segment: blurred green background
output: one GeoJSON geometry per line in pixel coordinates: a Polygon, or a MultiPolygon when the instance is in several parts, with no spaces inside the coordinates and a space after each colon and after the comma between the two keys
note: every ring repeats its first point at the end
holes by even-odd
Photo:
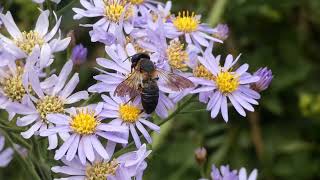
{"type": "MultiPolygon", "coordinates": [[[[274,74],[274,79],[270,88],[262,94],[262,98],[255,113],[250,113],[244,118],[237,114],[234,109],[230,110],[231,118],[227,124],[219,117],[213,121],[205,110],[205,106],[195,101],[176,117],[163,126],[161,135],[154,135],[153,153],[149,160],[149,164],[144,180],[194,180],[200,178],[200,170],[194,158],[194,151],[197,147],[204,146],[208,150],[207,172],[208,176],[212,162],[217,165],[230,164],[232,168],[237,169],[244,166],[251,171],[254,167],[259,170],[259,179],[292,179],[320,179],[320,78],[320,0],[177,0],[173,0],[173,13],[182,10],[190,10],[202,15],[202,20],[214,25],[218,23],[227,23],[230,29],[230,35],[224,44],[217,46],[215,53],[225,56],[229,53],[235,55],[242,54],[240,63],[249,63],[252,72],[263,66],[271,68],[274,74]]],[[[81,74],[81,84],[79,89],[83,89],[94,83],[91,78],[96,72],[87,69],[95,66],[95,58],[104,56],[103,45],[90,43],[88,29],[78,27],[78,23],[86,21],[73,21],[72,17],[74,13],[69,9],[63,13],[62,31],[65,35],[71,29],[75,30],[77,42],[85,44],[90,50],[88,62],[77,69],[81,74]]],[[[38,14],[37,6],[29,0],[0,0],[1,4],[11,11],[21,27],[28,29],[32,27],[38,14]]],[[[15,162],[9,166],[8,170],[0,169],[0,179],[24,179],[23,173],[17,173],[17,169],[23,169],[15,162]]],[[[71,0],[62,0],[61,4],[55,8],[60,9],[71,2],[71,0]]],[[[62,58],[54,64],[61,67],[66,60],[62,58]]],[[[72,6],[79,6],[77,1],[72,6]]]]}

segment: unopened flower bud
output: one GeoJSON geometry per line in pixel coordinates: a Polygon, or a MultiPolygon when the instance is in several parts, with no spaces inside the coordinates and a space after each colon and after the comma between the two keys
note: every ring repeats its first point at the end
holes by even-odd
{"type": "Polygon", "coordinates": [[[74,64],[79,65],[85,62],[87,58],[87,52],[88,54],[87,48],[85,48],[82,44],[78,44],[80,45],[76,45],[72,50],[72,53],[71,58],[74,64]]]}
{"type": "Polygon", "coordinates": [[[201,148],[197,148],[195,151],[195,158],[198,164],[201,165],[206,161],[207,156],[207,152],[205,148],[203,147],[199,147],[201,148]]]}
{"type": "Polygon", "coordinates": [[[218,24],[215,28],[216,32],[212,34],[214,35],[213,36],[219,39],[224,41],[224,40],[228,38],[229,34],[229,29],[227,25],[225,24],[218,24]]]}
{"type": "Polygon", "coordinates": [[[271,70],[266,67],[265,67],[257,70],[254,74],[254,76],[256,76],[260,77],[260,80],[256,82],[251,85],[252,89],[253,89],[259,92],[266,90],[269,86],[270,85],[273,78],[273,75],[271,70]]]}

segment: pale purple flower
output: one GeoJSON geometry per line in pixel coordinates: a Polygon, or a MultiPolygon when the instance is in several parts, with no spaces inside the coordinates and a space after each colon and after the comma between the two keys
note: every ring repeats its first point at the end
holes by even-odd
{"type": "MultiPolygon", "coordinates": [[[[223,165],[219,168],[218,168],[214,165],[212,165],[211,173],[210,174],[211,180],[256,180],[257,178],[257,170],[255,169],[250,173],[249,177],[247,177],[247,173],[245,168],[241,168],[239,172],[236,170],[231,170],[229,167],[229,165],[223,165]]],[[[201,179],[198,180],[208,180],[203,178],[201,179]]]]}
{"type": "Polygon", "coordinates": [[[270,85],[273,78],[273,75],[271,70],[266,67],[265,67],[257,70],[254,74],[256,76],[260,77],[260,79],[259,81],[252,84],[251,83],[252,89],[253,89],[259,92],[266,90],[269,86],[270,85]]]}
{"type": "Polygon", "coordinates": [[[63,39],[59,36],[58,38],[54,38],[58,31],[61,21],[61,16],[57,21],[55,25],[50,32],[48,31],[49,25],[49,11],[47,10],[41,12],[35,26],[35,30],[21,32],[17,26],[10,12],[3,14],[0,13],[0,17],[3,23],[11,37],[6,37],[0,33],[0,39],[4,42],[4,46],[7,51],[13,55],[18,59],[28,57],[33,51],[36,46],[39,46],[41,51],[40,56],[40,69],[47,67],[53,62],[51,57],[53,53],[58,52],[65,50],[71,40],[70,37],[63,39]]]}
{"type": "Polygon", "coordinates": [[[71,134],[69,135],[71,136],[67,138],[62,145],[56,152],[54,157],[57,161],[66,155],[66,160],[71,161],[77,154],[82,164],[85,164],[87,159],[91,162],[95,162],[96,158],[95,152],[99,154],[103,159],[109,159],[113,154],[109,154],[102,144],[100,138],[123,144],[127,144],[127,139],[123,138],[124,134],[128,132],[127,128],[122,126],[109,123],[104,123],[101,121],[105,118],[100,115],[103,108],[103,103],[100,103],[96,105],[90,105],[86,107],[82,107],[74,108],[67,109],[67,114],[60,113],[47,115],[47,120],[56,126],[40,132],[40,136],[51,136],[62,132],[71,134]]]}
{"type": "MultiPolygon", "coordinates": [[[[30,93],[29,94],[22,103],[16,102],[10,103],[7,107],[8,110],[14,112],[18,114],[23,115],[23,117],[18,117],[17,122],[17,126],[27,126],[32,125],[27,131],[20,133],[23,137],[29,139],[33,134],[38,135],[40,131],[44,131],[53,126],[47,119],[47,114],[52,113],[65,112],[65,105],[69,105],[80,101],[88,98],[88,91],[80,91],[73,94],[72,93],[76,87],[79,82],[79,77],[78,73],[74,74],[71,79],[67,81],[68,77],[72,70],[73,63],[70,59],[64,66],[61,71],[59,76],[53,75],[48,78],[41,83],[36,72],[30,71],[25,77],[27,78],[26,82],[31,82],[29,87],[29,83],[25,85],[25,89],[32,90],[28,88],[31,86],[33,92],[37,96],[35,96],[30,93]]],[[[56,148],[58,143],[58,139],[56,134],[53,134],[48,137],[49,143],[48,149],[52,149],[56,148]]],[[[69,136],[64,131],[58,134],[64,139],[69,136]]]]}
{"type": "MultiPolygon", "coordinates": [[[[143,172],[147,168],[147,163],[145,160],[151,152],[151,150],[147,151],[145,143],[138,150],[126,153],[116,158],[109,160],[105,160],[99,159],[93,162],[87,162],[86,164],[82,164],[77,156],[71,161],[67,161],[66,158],[61,159],[65,166],[58,166],[52,167],[52,171],[56,173],[64,174],[66,178],[61,178],[60,180],[65,179],[83,180],[90,179],[94,179],[94,177],[99,177],[100,179],[113,180],[130,180],[133,178],[137,180],[142,180],[143,172]],[[102,171],[100,168],[107,168],[102,171]],[[102,174],[102,172],[107,172],[106,174],[102,174]]],[[[54,180],[58,180],[60,179],[56,179],[54,180]]]]}
{"type": "Polygon", "coordinates": [[[250,84],[259,81],[260,78],[257,76],[253,76],[246,72],[250,66],[247,63],[234,70],[233,71],[233,67],[237,62],[240,56],[239,56],[234,60],[232,55],[228,55],[223,66],[221,65],[220,60],[220,56],[215,57],[210,53],[204,53],[203,57],[198,57],[199,61],[212,76],[211,79],[206,79],[202,77],[198,77],[190,78],[195,83],[201,86],[191,92],[196,93],[204,92],[208,98],[207,109],[211,111],[211,117],[215,118],[218,114],[220,110],[223,118],[227,123],[228,119],[228,106],[227,99],[229,99],[236,110],[241,116],[246,116],[246,112],[243,110],[245,109],[249,111],[254,111],[252,104],[256,105],[259,103],[255,100],[260,98],[260,94],[250,88],[250,84]]]}
{"type": "Polygon", "coordinates": [[[13,157],[14,151],[12,148],[5,148],[5,140],[4,135],[3,137],[0,133],[0,167],[6,167],[11,161],[13,157]]]}
{"type": "Polygon", "coordinates": [[[165,28],[166,36],[171,39],[177,38],[182,36],[188,44],[192,44],[201,49],[201,46],[208,47],[210,42],[217,42],[222,43],[223,41],[212,36],[210,35],[217,31],[216,30],[203,23],[200,22],[201,17],[200,15],[196,15],[193,13],[186,11],[182,11],[184,12],[179,12],[179,15],[175,17],[171,17],[171,21],[165,23],[165,28]]]}
{"type": "Polygon", "coordinates": [[[197,53],[199,53],[199,49],[191,44],[184,45],[178,38],[168,41],[167,40],[163,20],[159,18],[155,23],[148,23],[148,26],[144,29],[145,35],[139,38],[137,41],[141,48],[149,52],[153,53],[152,56],[153,59],[157,59],[157,63],[163,63],[164,67],[168,68],[164,68],[170,71],[172,67],[172,69],[178,69],[178,71],[182,67],[186,68],[195,62],[197,57],[197,53]],[[185,47],[186,45],[185,49],[181,48],[180,46],[185,47]]]}
{"type": "Polygon", "coordinates": [[[224,24],[219,24],[213,29],[215,29],[215,33],[214,31],[213,36],[224,41],[224,40],[228,38],[229,34],[229,30],[228,25],[224,24]]]}
{"type": "MultiPolygon", "coordinates": [[[[128,3],[124,0],[97,0],[93,1],[87,0],[81,0],[80,3],[86,9],[77,8],[73,8],[73,10],[76,14],[74,15],[74,19],[80,19],[84,17],[90,17],[88,18],[96,17],[100,17],[100,20],[93,24],[88,24],[82,25],[86,27],[91,27],[98,26],[104,31],[112,34],[119,41],[124,38],[124,34],[130,34],[133,29],[134,9],[131,4],[128,3]]],[[[91,31],[90,36],[98,36],[100,35],[95,35],[96,31],[91,31]]]]}
{"type": "Polygon", "coordinates": [[[80,45],[76,45],[72,50],[71,59],[72,60],[74,64],[78,65],[83,64],[86,60],[87,59],[88,49],[83,46],[82,44],[78,44],[80,45]]]}
{"type": "MultiPolygon", "coordinates": [[[[131,62],[128,60],[124,62],[124,60],[133,55],[137,53],[134,48],[132,44],[129,43],[125,48],[120,45],[116,45],[108,47],[106,47],[106,52],[112,59],[98,58],[97,63],[102,67],[107,69],[116,71],[116,73],[111,73],[101,69],[99,70],[103,73],[94,77],[98,82],[98,83],[90,87],[88,91],[97,93],[108,92],[111,94],[113,94],[116,88],[120,83],[124,81],[131,72],[131,62]]],[[[168,90],[169,89],[159,83],[160,94],[159,97],[159,101],[155,111],[161,118],[167,117],[169,113],[168,111],[174,108],[174,103],[170,100],[166,94],[172,92],[168,90]]],[[[161,66],[161,64],[156,64],[156,66],[159,65],[161,66]]]]}
{"type": "Polygon", "coordinates": [[[210,175],[212,180],[239,180],[237,173],[237,170],[230,170],[229,165],[219,167],[221,168],[219,169],[214,166],[216,165],[212,165],[211,173],[210,175]]]}
{"type": "Polygon", "coordinates": [[[99,42],[103,43],[108,46],[109,46],[116,43],[116,36],[111,33],[107,32],[101,27],[97,26],[93,26],[91,31],[89,32],[91,39],[92,42],[99,42]]]}
{"type": "Polygon", "coordinates": [[[128,129],[128,135],[129,131],[138,149],[141,145],[141,141],[136,129],[137,128],[138,130],[151,145],[152,139],[150,135],[146,129],[145,126],[154,131],[160,134],[160,127],[146,119],[150,116],[142,112],[141,104],[139,98],[132,102],[129,102],[130,98],[125,98],[110,96],[101,95],[104,101],[104,109],[101,116],[104,116],[105,118],[114,119],[109,123],[122,126],[128,129]]]}
{"type": "MultiPolygon", "coordinates": [[[[14,60],[16,59],[11,56],[11,55],[4,52],[3,56],[4,60],[3,64],[1,64],[0,69],[0,107],[1,109],[5,109],[9,114],[9,120],[12,120],[16,113],[11,110],[7,107],[12,103],[17,103],[26,104],[28,97],[27,89],[24,86],[24,76],[28,70],[28,65],[23,65],[22,63],[18,66],[14,60]]],[[[31,60],[34,56],[32,55],[27,58],[27,61],[31,61],[31,60]]]]}

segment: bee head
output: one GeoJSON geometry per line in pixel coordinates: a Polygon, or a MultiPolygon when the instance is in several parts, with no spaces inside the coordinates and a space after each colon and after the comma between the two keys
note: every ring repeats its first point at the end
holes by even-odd
{"type": "Polygon", "coordinates": [[[150,56],[148,54],[144,53],[138,53],[134,55],[131,57],[131,64],[132,62],[131,67],[132,69],[135,68],[138,63],[141,59],[149,59],[150,61],[150,56]]]}

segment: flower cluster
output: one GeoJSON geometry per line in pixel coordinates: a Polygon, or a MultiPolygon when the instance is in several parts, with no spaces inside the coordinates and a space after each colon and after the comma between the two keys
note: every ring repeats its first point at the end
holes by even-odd
{"type": "MultiPolygon", "coordinates": [[[[54,69],[53,64],[57,58],[56,53],[67,50],[71,37],[64,38],[60,30],[61,17],[57,17],[55,13],[42,9],[34,29],[29,31],[21,31],[16,24],[10,12],[0,13],[0,18],[10,37],[0,34],[0,92],[1,108],[9,112],[9,120],[15,119],[16,125],[27,130],[21,133],[22,138],[40,137],[48,139],[48,150],[55,150],[54,160],[61,160],[66,165],[52,167],[53,172],[66,175],[73,179],[110,179],[118,180],[141,179],[147,164],[145,160],[151,152],[146,149],[146,143],[152,143],[151,131],[160,133],[160,127],[152,121],[154,116],[145,111],[145,104],[150,103],[142,95],[152,96],[151,91],[156,94],[155,114],[162,119],[167,118],[182,98],[191,94],[199,94],[199,101],[207,104],[207,110],[211,112],[211,117],[215,118],[221,112],[223,119],[228,122],[228,100],[240,115],[246,116],[245,110],[254,111],[253,105],[258,105],[259,92],[267,88],[273,78],[270,70],[262,69],[253,74],[248,72],[249,64],[238,65],[239,56],[235,59],[230,54],[221,62],[221,56],[213,56],[213,48],[216,43],[220,44],[227,39],[229,31],[228,26],[222,25],[213,28],[201,21],[201,16],[189,11],[182,11],[175,15],[171,14],[171,1],[164,4],[151,0],[80,0],[81,7],[74,7],[74,19],[91,18],[97,21],[92,24],[83,24],[79,25],[89,28],[91,41],[102,43],[108,56],[96,58],[100,74],[93,77],[97,82],[86,90],[78,91],[77,87],[80,81],[79,74],[73,69],[73,65],[81,65],[86,59],[88,51],[81,43],[73,48],[72,54],[61,68],[54,69]],[[119,96],[114,91],[137,71],[130,59],[139,53],[154,65],[154,72],[158,73],[156,78],[152,79],[155,84],[143,84],[145,80],[141,79],[129,83],[138,89],[129,89],[130,95],[119,96]],[[130,146],[131,139],[138,149],[115,157],[115,151],[121,152],[123,147],[130,146]],[[101,97],[101,101],[89,103],[97,94],[101,97]],[[182,80],[194,85],[185,86],[182,80]],[[149,87],[148,92],[140,89],[149,87]],[[49,29],[51,23],[55,24],[49,29]]],[[[219,179],[226,174],[213,168],[213,179],[219,179]]],[[[9,161],[12,153],[2,152],[0,158],[9,161]]],[[[32,0],[42,4],[44,0],[32,0]]],[[[238,176],[235,172],[230,172],[229,175],[238,176]]],[[[3,144],[0,137],[0,151],[3,144]]],[[[51,0],[57,4],[60,0],[51,0]]],[[[239,175],[243,174],[241,169],[239,175]]]]}

